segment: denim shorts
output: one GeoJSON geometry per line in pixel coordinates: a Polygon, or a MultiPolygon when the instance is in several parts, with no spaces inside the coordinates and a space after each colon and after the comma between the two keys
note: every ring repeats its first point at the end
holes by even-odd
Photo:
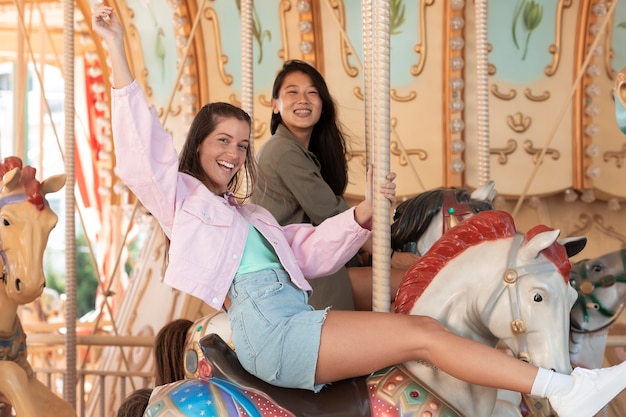
{"type": "Polygon", "coordinates": [[[231,305],[228,311],[232,332],[232,342],[241,365],[250,373],[271,384],[283,387],[307,389],[317,392],[324,386],[314,384],[322,327],[328,310],[315,310],[307,304],[308,294],[294,285],[285,270],[277,270],[266,270],[236,276],[229,291],[231,305]]]}

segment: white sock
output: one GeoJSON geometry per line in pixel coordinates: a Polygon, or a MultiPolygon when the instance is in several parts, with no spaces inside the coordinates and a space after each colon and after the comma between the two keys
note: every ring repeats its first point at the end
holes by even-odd
{"type": "Polygon", "coordinates": [[[531,388],[531,395],[544,398],[548,398],[553,395],[568,392],[572,389],[573,383],[573,379],[571,375],[562,374],[543,368],[539,368],[538,372],[531,388]]]}

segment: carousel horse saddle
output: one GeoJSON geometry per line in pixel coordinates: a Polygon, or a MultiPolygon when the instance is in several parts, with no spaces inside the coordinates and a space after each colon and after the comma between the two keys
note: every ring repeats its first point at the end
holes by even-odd
{"type": "Polygon", "coordinates": [[[300,417],[372,417],[389,414],[389,410],[401,411],[400,415],[413,415],[437,417],[461,417],[460,413],[412,376],[400,365],[387,368],[371,375],[339,381],[327,386],[318,393],[306,390],[277,387],[260,380],[246,371],[240,364],[235,353],[227,343],[217,334],[211,334],[202,338],[199,342],[203,355],[212,367],[212,377],[227,380],[243,389],[249,389],[264,393],[268,397],[277,405],[300,417]],[[371,414],[372,406],[376,412],[371,414]]]}
{"type": "Polygon", "coordinates": [[[277,387],[260,380],[246,371],[240,364],[235,353],[219,335],[211,334],[202,338],[199,343],[204,356],[211,366],[213,376],[225,379],[243,388],[250,388],[264,393],[278,405],[298,416],[307,417],[371,417],[368,390],[365,377],[343,380],[326,387],[318,393],[306,390],[277,387]]]}

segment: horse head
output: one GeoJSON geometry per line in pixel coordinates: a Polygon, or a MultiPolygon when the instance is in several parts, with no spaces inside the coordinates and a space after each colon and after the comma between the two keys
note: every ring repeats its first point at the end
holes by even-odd
{"type": "MultiPolygon", "coordinates": [[[[495,209],[476,214],[453,228],[434,244],[430,250],[407,271],[396,297],[396,309],[398,313],[428,315],[437,319],[457,334],[494,347],[502,340],[516,357],[542,367],[563,372],[571,371],[568,355],[569,323],[569,312],[577,294],[569,284],[570,254],[557,240],[560,232],[543,226],[537,226],[524,235],[517,232],[512,217],[507,213],[495,209]]],[[[495,391],[477,394],[477,388],[464,385],[437,370],[418,364],[406,364],[413,374],[437,391],[455,386],[458,400],[454,405],[461,408],[479,396],[484,403],[495,402],[495,391]]]]}
{"type": "Polygon", "coordinates": [[[492,203],[495,193],[494,182],[490,181],[472,192],[467,189],[441,188],[424,192],[399,204],[394,213],[394,221],[391,227],[391,240],[392,248],[397,251],[411,252],[423,255],[448,230],[463,220],[477,213],[495,208],[492,203]]]}
{"type": "Polygon", "coordinates": [[[597,367],[602,364],[608,333],[608,327],[614,323],[623,311],[626,303],[626,249],[620,249],[602,255],[596,258],[581,260],[572,266],[570,281],[577,292],[578,297],[571,311],[570,319],[571,325],[570,356],[573,363],[580,366],[589,367],[597,367]]]}
{"type": "Polygon", "coordinates": [[[22,167],[22,161],[16,157],[7,157],[0,165],[0,175],[2,179],[0,193],[0,256],[2,264],[2,275],[0,279],[3,286],[5,297],[17,305],[31,302],[41,294],[45,285],[45,277],[43,271],[43,257],[49,234],[57,222],[57,216],[50,208],[45,199],[46,193],[58,191],[65,184],[65,175],[57,175],[40,182],[35,177],[36,170],[31,166],[22,167]]]}

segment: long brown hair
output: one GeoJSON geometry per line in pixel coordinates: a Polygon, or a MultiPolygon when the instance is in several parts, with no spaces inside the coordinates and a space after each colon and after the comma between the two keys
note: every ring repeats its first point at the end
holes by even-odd
{"type": "MultiPolygon", "coordinates": [[[[320,163],[322,177],[336,195],[342,196],[347,186],[348,172],[346,157],[346,141],[341,125],[337,120],[337,115],[335,102],[331,96],[326,83],[319,71],[305,61],[291,60],[285,63],[275,79],[272,91],[272,98],[277,99],[285,78],[289,73],[300,72],[309,76],[317,90],[322,103],[322,112],[319,120],[314,127],[309,145],[309,149],[317,158],[320,163]]],[[[274,134],[279,124],[283,124],[281,114],[272,112],[271,125],[271,133],[274,134]]]]}

